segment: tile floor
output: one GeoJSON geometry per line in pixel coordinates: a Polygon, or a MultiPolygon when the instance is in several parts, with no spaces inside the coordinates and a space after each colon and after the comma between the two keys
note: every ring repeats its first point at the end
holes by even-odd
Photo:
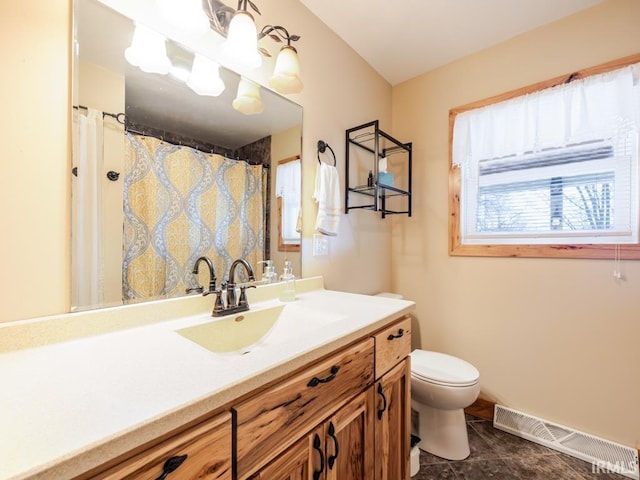
{"type": "Polygon", "coordinates": [[[494,428],[491,422],[467,415],[467,423],[471,453],[467,459],[462,461],[451,461],[423,452],[420,457],[421,470],[412,480],[477,480],[493,479],[582,480],[627,479],[619,474],[592,473],[592,464],[569,456],[494,428]]]}

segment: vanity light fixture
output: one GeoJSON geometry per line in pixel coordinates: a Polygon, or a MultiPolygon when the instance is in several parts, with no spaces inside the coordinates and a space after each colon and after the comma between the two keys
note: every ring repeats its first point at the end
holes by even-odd
{"type": "Polygon", "coordinates": [[[221,66],[208,58],[196,53],[194,59],[191,71],[186,83],[193,91],[199,95],[210,96],[218,96],[224,91],[225,86],[220,76],[219,67],[221,66]]]}
{"type": "Polygon", "coordinates": [[[262,113],[264,106],[260,96],[260,89],[259,85],[244,77],[241,77],[238,87],[236,98],[233,100],[232,105],[234,109],[246,115],[253,115],[262,113]]]}
{"type": "Polygon", "coordinates": [[[230,63],[239,67],[250,69],[256,68],[260,66],[262,61],[257,44],[258,40],[256,27],[253,17],[246,9],[246,2],[249,0],[240,0],[238,9],[233,16],[228,27],[227,37],[221,48],[224,56],[230,63]],[[239,8],[244,4],[244,9],[239,8]]]}
{"type": "Polygon", "coordinates": [[[284,94],[298,93],[302,91],[303,85],[300,76],[300,67],[296,49],[290,45],[282,47],[279,53],[276,62],[273,74],[269,81],[269,85],[278,92],[284,94]]]}
{"type": "Polygon", "coordinates": [[[264,48],[258,46],[258,42],[266,36],[279,43],[284,40],[287,44],[281,48],[277,58],[273,74],[269,81],[269,85],[278,92],[284,94],[298,93],[302,91],[303,85],[300,76],[300,68],[297,50],[290,44],[300,39],[299,35],[289,34],[286,28],[279,25],[265,25],[258,34],[252,14],[248,12],[248,7],[260,16],[260,11],[252,0],[238,0],[238,7],[235,12],[218,0],[208,0],[205,4],[205,9],[210,21],[211,28],[227,38],[222,46],[222,53],[229,63],[245,69],[258,68],[261,64],[261,56],[271,57],[270,53],[264,48]]]}
{"type": "Polygon", "coordinates": [[[164,36],[140,23],[136,23],[131,46],[126,49],[124,54],[126,59],[130,64],[138,67],[143,71],[147,73],[167,74],[171,68],[171,63],[166,52],[166,40],[164,36]]]}
{"type": "MultiPolygon", "coordinates": [[[[282,47],[276,59],[274,71],[269,81],[270,87],[282,94],[300,93],[303,87],[300,77],[300,68],[297,50],[290,44],[300,39],[300,36],[289,34],[286,28],[279,25],[265,25],[258,34],[253,17],[248,8],[260,15],[258,7],[250,0],[238,0],[238,7],[235,11],[218,0],[156,0],[156,5],[168,19],[177,26],[183,28],[191,23],[192,27],[199,31],[203,23],[203,18],[210,28],[227,37],[222,46],[222,54],[232,64],[247,69],[256,68],[262,64],[262,56],[271,57],[267,49],[258,46],[258,41],[267,36],[276,42],[286,41],[286,45],[282,47]]],[[[173,66],[167,54],[165,36],[139,23],[136,23],[132,44],[124,53],[127,61],[145,72],[163,74],[170,73],[184,82],[198,95],[219,96],[225,88],[220,76],[218,64],[196,52],[190,73],[183,72],[177,66],[173,66]]],[[[259,86],[243,77],[239,84],[236,98],[233,102],[233,108],[247,115],[262,113],[264,106],[260,97],[259,86]]]]}

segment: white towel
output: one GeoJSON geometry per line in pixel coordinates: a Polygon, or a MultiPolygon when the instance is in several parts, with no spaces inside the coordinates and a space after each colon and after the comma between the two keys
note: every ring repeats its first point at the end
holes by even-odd
{"type": "Polygon", "coordinates": [[[326,235],[337,236],[341,211],[340,188],[338,171],[336,167],[324,163],[320,163],[317,168],[315,186],[313,198],[318,204],[318,211],[315,228],[319,232],[326,235]]]}
{"type": "Polygon", "coordinates": [[[381,173],[386,173],[387,171],[388,166],[387,157],[382,157],[384,158],[380,158],[378,164],[378,172],[381,173]]]}

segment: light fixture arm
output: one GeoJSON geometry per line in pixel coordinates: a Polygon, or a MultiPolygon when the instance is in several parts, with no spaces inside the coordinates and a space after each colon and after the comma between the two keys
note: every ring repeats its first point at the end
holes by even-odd
{"type": "Polygon", "coordinates": [[[259,15],[261,15],[261,13],[256,5],[250,0],[238,0],[238,5],[237,10],[240,11],[248,11],[248,6],[249,6],[259,15]]]}
{"type": "Polygon", "coordinates": [[[262,29],[258,35],[258,41],[268,35],[269,37],[278,42],[280,42],[280,39],[287,41],[287,46],[291,46],[291,42],[299,40],[301,36],[295,35],[290,35],[288,31],[283,27],[279,25],[265,25],[262,29]]]}

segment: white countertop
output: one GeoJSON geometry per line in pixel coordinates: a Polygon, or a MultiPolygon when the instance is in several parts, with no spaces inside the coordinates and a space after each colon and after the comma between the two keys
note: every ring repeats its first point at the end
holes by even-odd
{"type": "MultiPolygon", "coordinates": [[[[0,479],[68,479],[103,463],[227,404],[237,398],[381,327],[390,320],[413,310],[414,302],[318,289],[299,293],[291,306],[303,318],[277,324],[259,347],[244,355],[215,354],[179,335],[175,330],[213,320],[209,311],[155,323],[144,323],[137,327],[85,336],[65,341],[0,353],[0,479]],[[313,312],[320,312],[333,318],[331,325],[316,326],[313,312]]],[[[263,300],[252,305],[252,310],[282,304],[277,300],[263,300]]],[[[112,312],[122,315],[123,310],[120,306],[112,312]]],[[[0,335],[7,335],[11,330],[0,330],[0,335]]]]}

